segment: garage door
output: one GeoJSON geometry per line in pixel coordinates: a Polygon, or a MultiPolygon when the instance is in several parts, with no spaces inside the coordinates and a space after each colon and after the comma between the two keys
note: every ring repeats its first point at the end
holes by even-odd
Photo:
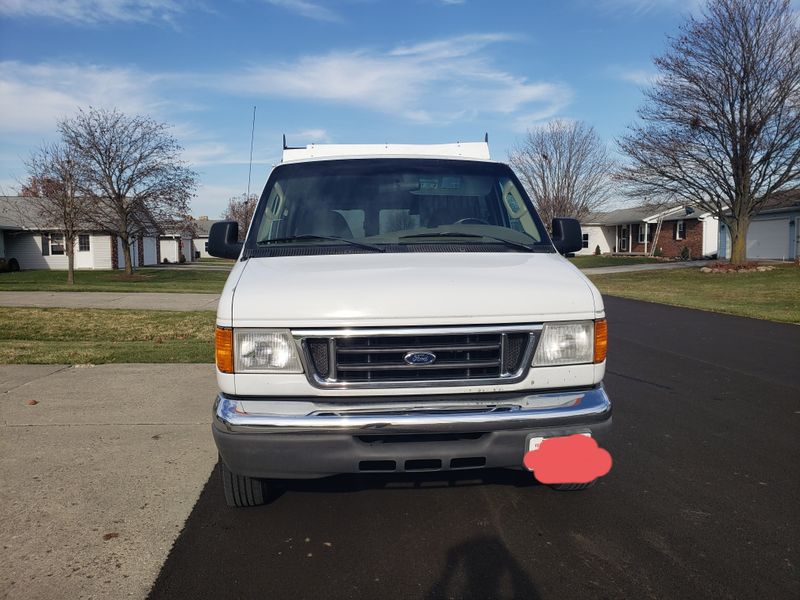
{"type": "Polygon", "coordinates": [[[144,265],[153,265],[157,263],[156,246],[157,242],[156,238],[152,237],[145,237],[143,241],[144,241],[144,265]]]}
{"type": "Polygon", "coordinates": [[[789,251],[789,219],[753,221],[748,229],[747,242],[747,256],[751,259],[787,259],[789,251]]]}

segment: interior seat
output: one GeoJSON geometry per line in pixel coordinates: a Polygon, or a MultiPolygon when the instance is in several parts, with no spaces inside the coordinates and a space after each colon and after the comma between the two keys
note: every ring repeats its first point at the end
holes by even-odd
{"type": "Polygon", "coordinates": [[[301,221],[299,226],[296,231],[296,235],[316,235],[336,237],[351,239],[353,236],[352,232],[345,218],[338,212],[331,210],[319,210],[306,215],[301,221]]]}

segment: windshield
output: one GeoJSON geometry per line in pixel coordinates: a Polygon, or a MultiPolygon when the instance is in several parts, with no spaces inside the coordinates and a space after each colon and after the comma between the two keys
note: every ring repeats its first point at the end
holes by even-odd
{"type": "Polygon", "coordinates": [[[272,173],[256,210],[246,245],[249,255],[269,253],[269,249],[279,248],[284,256],[290,248],[303,248],[304,255],[310,246],[322,254],[337,248],[350,252],[388,252],[435,251],[444,245],[470,250],[515,252],[552,251],[552,246],[538,217],[509,167],[496,163],[432,159],[356,159],[297,163],[278,166],[272,173]]]}

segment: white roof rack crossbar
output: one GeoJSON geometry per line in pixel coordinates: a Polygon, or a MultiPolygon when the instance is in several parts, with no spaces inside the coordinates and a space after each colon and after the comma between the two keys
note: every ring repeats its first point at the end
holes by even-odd
{"type": "Polygon", "coordinates": [[[284,145],[282,162],[290,162],[317,158],[387,156],[431,157],[456,158],[464,158],[484,160],[490,160],[488,141],[474,142],[440,144],[311,144],[303,148],[291,148],[284,145]]]}

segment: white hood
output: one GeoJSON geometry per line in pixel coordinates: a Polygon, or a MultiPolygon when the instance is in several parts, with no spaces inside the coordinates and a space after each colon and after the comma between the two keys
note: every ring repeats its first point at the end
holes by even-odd
{"type": "Polygon", "coordinates": [[[238,327],[279,327],[288,328],[333,326],[428,325],[515,323],[598,318],[603,312],[602,300],[593,285],[572,265],[557,254],[507,253],[379,253],[338,255],[253,258],[235,268],[219,306],[218,321],[238,327]]]}

